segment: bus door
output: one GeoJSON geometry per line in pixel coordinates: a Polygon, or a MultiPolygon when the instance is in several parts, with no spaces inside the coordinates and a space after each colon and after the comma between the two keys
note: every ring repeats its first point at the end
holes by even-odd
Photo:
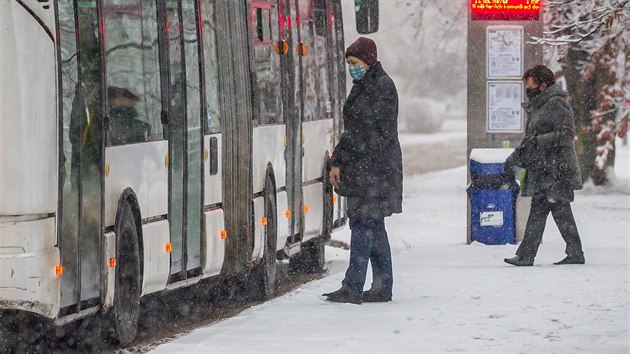
{"type": "Polygon", "coordinates": [[[288,0],[289,6],[282,8],[280,22],[285,31],[283,39],[288,43],[288,49],[285,55],[284,65],[286,66],[286,79],[283,84],[283,99],[285,103],[285,114],[287,145],[286,162],[287,174],[287,191],[289,204],[291,212],[288,244],[297,244],[301,238],[302,200],[302,159],[303,155],[302,118],[303,109],[302,70],[302,62],[299,54],[301,41],[298,22],[300,21],[298,14],[298,5],[296,0],[288,0]]]}
{"type": "Polygon", "coordinates": [[[75,1],[58,1],[60,61],[60,96],[61,102],[60,139],[60,176],[59,183],[60,195],[59,244],[63,269],[61,280],[61,316],[71,314],[86,308],[93,307],[100,303],[101,275],[100,261],[101,257],[102,215],[102,118],[101,55],[96,4],[90,1],[78,9],[75,1]]]}
{"type": "MultiPolygon", "coordinates": [[[[326,0],[327,35],[326,39],[328,51],[330,100],[332,105],[333,128],[335,133],[334,140],[335,145],[338,143],[343,131],[343,107],[346,97],[346,85],[345,54],[341,6],[340,0],[326,0]]],[[[345,203],[345,198],[338,198],[334,207],[334,214],[333,218],[335,222],[340,223],[345,216],[343,203],[345,203]]]]}
{"type": "Polygon", "coordinates": [[[166,44],[168,56],[168,115],[167,136],[169,143],[168,163],[169,167],[169,200],[168,217],[170,225],[171,255],[171,276],[170,283],[201,275],[202,223],[203,202],[202,198],[203,170],[203,139],[200,96],[199,39],[195,0],[168,0],[166,4],[165,14],[167,33],[166,44]]]}

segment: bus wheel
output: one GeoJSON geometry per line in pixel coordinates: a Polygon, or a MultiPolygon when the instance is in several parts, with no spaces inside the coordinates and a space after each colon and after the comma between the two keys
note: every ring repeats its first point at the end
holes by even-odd
{"type": "Polygon", "coordinates": [[[117,259],[114,303],[108,317],[109,325],[106,329],[106,335],[109,340],[119,343],[123,347],[131,344],[137,335],[139,314],[139,301],[141,288],[140,277],[140,264],[138,234],[131,206],[127,202],[123,202],[121,207],[120,216],[116,227],[117,243],[117,259]]]}
{"type": "Polygon", "coordinates": [[[276,260],[277,230],[276,205],[276,199],[274,187],[270,177],[268,177],[265,184],[265,215],[267,222],[265,229],[265,247],[262,260],[258,265],[255,271],[255,280],[259,286],[255,287],[257,291],[254,297],[259,300],[266,300],[272,298],[275,293],[275,285],[277,265],[276,260]]]}
{"type": "Polygon", "coordinates": [[[324,269],[325,265],[325,241],[323,237],[319,237],[302,244],[301,252],[294,257],[290,259],[290,265],[292,270],[294,271],[311,274],[321,273],[324,269]]]}

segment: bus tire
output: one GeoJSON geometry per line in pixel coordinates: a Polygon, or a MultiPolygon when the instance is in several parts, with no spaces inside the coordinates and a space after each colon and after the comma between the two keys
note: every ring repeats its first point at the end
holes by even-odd
{"type": "Polygon", "coordinates": [[[265,239],[264,237],[265,246],[262,259],[257,266],[255,270],[255,281],[257,282],[256,291],[254,298],[258,300],[267,300],[272,298],[275,294],[275,287],[277,268],[276,256],[277,234],[277,204],[274,184],[272,179],[269,174],[265,183],[265,194],[264,199],[265,217],[267,221],[265,228],[265,239]]]}
{"type": "Polygon", "coordinates": [[[291,269],[298,272],[310,274],[314,274],[321,273],[325,267],[325,241],[323,237],[318,237],[302,244],[300,253],[291,259],[291,269]]]}
{"type": "Polygon", "coordinates": [[[136,337],[138,329],[139,311],[139,300],[141,292],[141,277],[138,233],[131,205],[124,200],[121,204],[120,216],[116,225],[117,244],[116,257],[117,261],[115,290],[113,306],[109,313],[105,335],[107,339],[124,347],[132,343],[136,337]]]}

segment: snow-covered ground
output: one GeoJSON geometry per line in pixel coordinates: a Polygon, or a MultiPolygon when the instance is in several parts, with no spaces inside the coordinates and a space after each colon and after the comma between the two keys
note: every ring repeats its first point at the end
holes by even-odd
{"type": "MultiPolygon", "coordinates": [[[[578,194],[573,207],[584,246],[587,264],[582,266],[553,266],[553,262],[563,258],[564,244],[551,218],[534,267],[512,267],[502,261],[515,253],[516,245],[492,246],[466,243],[466,167],[458,168],[405,178],[404,212],[386,220],[393,251],[395,285],[393,303],[355,305],[327,303],[318,298],[319,294],[339,288],[347,263],[349,251],[327,247],[329,277],[306,284],[288,294],[245,311],[235,317],[195,331],[155,348],[155,353],[192,352],[241,353],[258,352],[277,353],[392,352],[557,353],[629,353],[630,293],[629,261],[630,223],[630,190],[602,193],[592,187],[578,194]]],[[[618,179],[628,185],[630,170],[630,148],[618,144],[616,173],[618,179]]],[[[332,235],[336,239],[348,241],[349,230],[345,229],[332,235]]]]}

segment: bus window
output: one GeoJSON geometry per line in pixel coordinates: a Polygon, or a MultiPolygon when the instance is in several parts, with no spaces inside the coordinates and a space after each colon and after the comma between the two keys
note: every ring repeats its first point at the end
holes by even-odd
{"type": "Polygon", "coordinates": [[[318,88],[321,84],[320,73],[317,64],[317,49],[315,45],[315,25],[313,0],[300,0],[299,5],[300,19],[300,32],[303,46],[301,50],[303,69],[304,105],[304,121],[318,120],[324,118],[320,113],[320,103],[318,88]]]}
{"type": "Polygon", "coordinates": [[[203,24],[202,28],[203,40],[204,78],[205,79],[206,119],[204,119],[204,129],[206,134],[215,133],[221,131],[221,124],[219,112],[219,88],[218,77],[219,73],[218,64],[217,52],[215,8],[214,0],[202,0],[200,4],[200,8],[203,24]]]}
{"type": "Polygon", "coordinates": [[[316,77],[318,81],[318,88],[317,92],[318,100],[318,110],[316,115],[317,119],[324,119],[331,118],[331,104],[329,70],[330,70],[327,51],[329,49],[326,43],[326,4],[324,0],[314,0],[313,20],[315,29],[313,52],[314,59],[318,74],[316,77]]]}
{"type": "Polygon", "coordinates": [[[325,0],[314,0],[313,13],[313,17],[315,29],[317,36],[324,37],[326,34],[326,7],[325,0]]]}
{"type": "Polygon", "coordinates": [[[280,79],[280,65],[279,56],[274,49],[274,43],[278,40],[273,37],[278,35],[277,9],[273,6],[266,4],[253,3],[252,14],[253,27],[252,25],[253,37],[252,35],[255,55],[255,63],[256,79],[258,87],[257,93],[259,98],[259,116],[261,125],[283,123],[281,107],[281,95],[279,95],[280,79]]]}
{"type": "Polygon", "coordinates": [[[160,117],[161,108],[158,45],[158,33],[157,14],[155,0],[104,0],[104,10],[106,41],[108,107],[110,119],[108,136],[110,145],[118,145],[162,139],[162,125],[160,117]]]}

